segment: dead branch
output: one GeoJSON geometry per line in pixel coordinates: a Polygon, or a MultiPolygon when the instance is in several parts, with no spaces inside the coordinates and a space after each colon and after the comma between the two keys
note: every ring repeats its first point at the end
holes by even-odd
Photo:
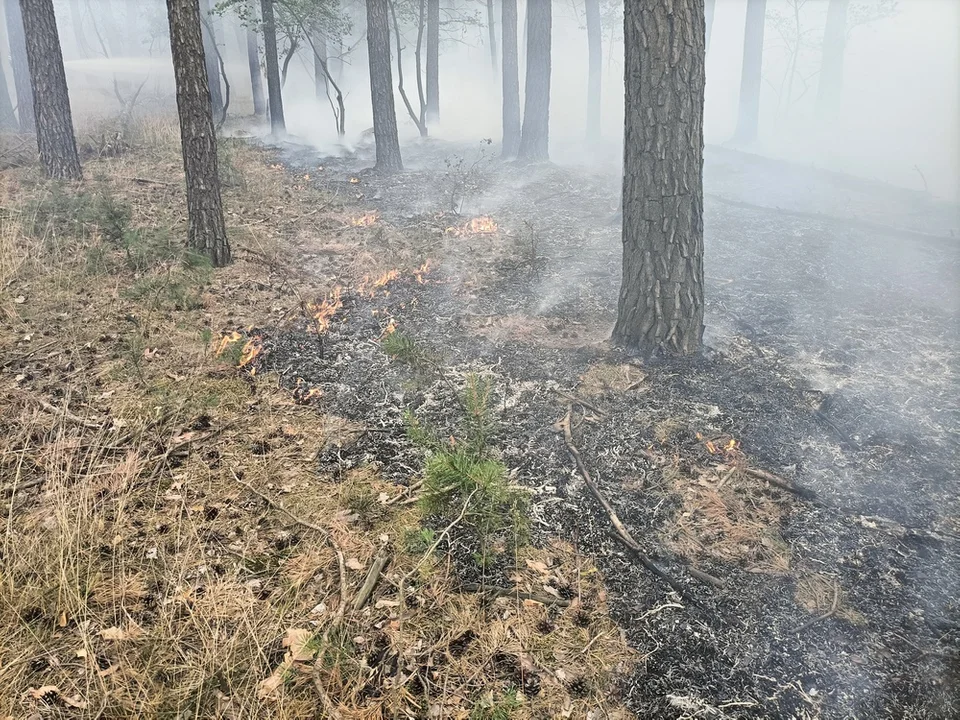
{"type": "Polygon", "coordinates": [[[422,480],[418,480],[407,487],[400,493],[392,498],[389,499],[383,504],[389,506],[396,503],[421,487],[423,483],[422,480]]]}
{"type": "Polygon", "coordinates": [[[839,607],[840,591],[840,587],[839,582],[835,582],[832,602],[831,607],[825,614],[812,618],[796,629],[794,632],[799,634],[816,624],[833,616],[837,611],[839,607]]]}
{"type": "Polygon", "coordinates": [[[553,390],[556,394],[572,403],[578,404],[585,408],[592,410],[602,417],[608,417],[608,413],[600,408],[578,397],[559,389],[553,390]]]}
{"type": "Polygon", "coordinates": [[[20,396],[37,404],[44,410],[56,416],[60,416],[64,419],[87,428],[96,429],[103,429],[105,421],[101,421],[89,420],[70,413],[66,408],[58,408],[50,403],[40,398],[21,392],[17,392],[20,396]]]}
{"type": "Polygon", "coordinates": [[[241,479],[234,470],[230,470],[235,480],[235,481],[263,500],[271,507],[286,515],[295,523],[319,533],[324,537],[329,539],[329,532],[324,528],[302,518],[298,516],[277,501],[268,496],[241,479]]]}
{"type": "Polygon", "coordinates": [[[808,488],[796,485],[787,480],[767,471],[761,469],[746,467],[743,472],[752,477],[763,480],[779,488],[797,495],[805,499],[812,500],[816,500],[817,496],[816,492],[808,488]]]}
{"type": "Polygon", "coordinates": [[[355,597],[353,603],[353,610],[357,611],[363,608],[376,586],[383,570],[389,564],[390,556],[385,554],[381,554],[375,558],[368,571],[365,581],[363,585],[355,597]]]}
{"type": "Polygon", "coordinates": [[[580,473],[596,500],[601,504],[614,528],[616,536],[634,553],[642,565],[650,572],[665,582],[683,597],[693,602],[686,590],[679,582],[660,568],[647,556],[643,552],[640,546],[625,527],[613,508],[602,493],[587,469],[579,451],[573,442],[571,430],[572,405],[568,405],[566,416],[557,424],[562,431],[564,442],[580,473]]]}
{"type": "Polygon", "coordinates": [[[553,605],[561,607],[567,607],[571,604],[570,600],[555,597],[543,594],[530,593],[514,589],[473,583],[465,583],[460,586],[461,591],[465,592],[491,594],[496,596],[517,598],[523,600],[530,600],[546,605],[553,605]]]}
{"type": "Polygon", "coordinates": [[[710,574],[691,566],[690,565],[687,569],[692,576],[697,579],[716,588],[721,589],[725,587],[725,581],[710,574]]]}
{"type": "Polygon", "coordinates": [[[120,179],[128,180],[135,183],[147,185],[157,185],[173,187],[179,187],[179,184],[165,181],[141,177],[124,177],[120,179]]]}

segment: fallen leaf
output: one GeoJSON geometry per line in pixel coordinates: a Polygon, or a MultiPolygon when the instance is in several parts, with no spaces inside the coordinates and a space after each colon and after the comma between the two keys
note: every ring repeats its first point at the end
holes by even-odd
{"type": "Polygon", "coordinates": [[[527,567],[543,574],[548,574],[548,568],[547,564],[540,561],[535,561],[528,559],[526,561],[527,567]]]}
{"type": "Polygon", "coordinates": [[[98,671],[98,677],[107,677],[117,672],[119,668],[116,664],[112,664],[105,669],[98,671]]]}
{"type": "Polygon", "coordinates": [[[356,571],[362,571],[365,567],[358,559],[354,558],[348,558],[345,563],[346,567],[356,571]]]}
{"type": "Polygon", "coordinates": [[[58,618],[58,623],[57,621],[58,627],[62,628],[67,626],[68,621],[67,616],[65,612],[61,612],[58,618]]]}
{"type": "Polygon", "coordinates": [[[313,633],[309,629],[295,628],[287,629],[286,635],[283,641],[283,645],[288,649],[288,658],[294,662],[306,662],[312,659],[315,654],[315,650],[308,649],[309,644],[313,637],[313,633]]]}
{"type": "Polygon", "coordinates": [[[117,641],[125,640],[127,637],[125,631],[117,627],[111,627],[100,631],[101,637],[106,640],[117,641]]]}
{"type": "Polygon", "coordinates": [[[20,295],[15,298],[14,299],[14,303],[19,304],[24,304],[26,300],[25,296],[24,295],[20,295]]]}

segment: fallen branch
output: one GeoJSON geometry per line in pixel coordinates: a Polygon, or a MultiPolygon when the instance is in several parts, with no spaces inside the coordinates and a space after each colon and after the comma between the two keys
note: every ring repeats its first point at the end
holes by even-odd
{"type": "Polygon", "coordinates": [[[567,607],[571,604],[570,600],[555,597],[542,594],[524,592],[515,589],[472,583],[465,583],[460,586],[461,591],[475,593],[487,593],[502,597],[512,597],[524,600],[530,600],[546,605],[554,605],[562,607],[567,607]]]}
{"type": "Polygon", "coordinates": [[[745,467],[742,472],[752,477],[763,480],[779,488],[797,495],[805,499],[812,500],[816,500],[817,496],[816,492],[810,489],[796,485],[787,480],[767,471],[760,469],[745,467]]]}
{"type": "Polygon", "coordinates": [[[608,413],[595,405],[578,397],[559,389],[555,389],[554,392],[561,397],[573,403],[578,404],[585,408],[592,410],[603,417],[607,417],[608,413]]]}
{"type": "Polygon", "coordinates": [[[353,604],[353,610],[357,611],[363,608],[376,586],[383,570],[388,564],[390,560],[390,555],[383,554],[376,557],[370,567],[363,585],[354,599],[353,604]]]}
{"type": "Polygon", "coordinates": [[[834,591],[833,598],[830,610],[824,614],[813,618],[809,620],[795,630],[794,632],[799,634],[816,624],[833,616],[837,611],[839,607],[840,591],[839,581],[834,584],[834,591]]]}
{"type": "MultiPolygon", "coordinates": [[[[231,470],[233,476],[235,481],[263,500],[271,507],[281,512],[286,515],[297,524],[317,532],[329,539],[329,532],[324,528],[299,517],[278,502],[271,498],[240,478],[235,471],[231,470]]],[[[338,555],[342,564],[342,556],[338,550],[338,555]]]]}
{"type": "Polygon", "coordinates": [[[568,405],[567,414],[557,425],[562,431],[565,445],[592,494],[605,510],[618,538],[634,553],[642,565],[650,572],[665,582],[687,600],[693,602],[686,590],[679,582],[660,568],[647,556],[643,552],[639,545],[624,525],[591,476],[578,450],[573,442],[571,430],[572,405],[568,405]]]}
{"type": "Polygon", "coordinates": [[[40,398],[24,393],[17,393],[21,396],[36,403],[44,410],[52,414],[60,416],[64,419],[76,424],[93,429],[103,429],[104,421],[95,421],[80,417],[71,413],[64,408],[59,408],[40,398]]]}
{"type": "Polygon", "coordinates": [[[156,185],[172,187],[179,187],[179,184],[165,181],[141,177],[124,177],[123,179],[140,184],[149,185],[156,185]]]}

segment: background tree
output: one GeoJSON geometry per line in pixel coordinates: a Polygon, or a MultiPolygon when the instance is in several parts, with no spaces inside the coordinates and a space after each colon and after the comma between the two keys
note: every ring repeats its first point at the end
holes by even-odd
{"type": "Polygon", "coordinates": [[[267,78],[271,132],[278,136],[285,134],[285,123],[282,100],[279,61],[277,46],[276,25],[274,11],[274,0],[261,0],[261,8],[267,78]]]}
{"type": "Polygon", "coordinates": [[[625,66],[625,118],[623,200],[623,267],[617,319],[612,339],[615,344],[649,355],[687,355],[700,349],[704,327],[702,187],[705,38],[703,0],[638,0],[624,4],[625,66]]]}
{"type": "Polygon", "coordinates": [[[551,64],[552,0],[527,0],[527,36],[526,41],[527,53],[524,113],[518,157],[528,161],[543,161],[548,160],[551,64]]]}
{"type": "Polygon", "coordinates": [[[376,153],[376,169],[386,172],[394,172],[403,170],[402,159],[400,151],[393,91],[390,52],[388,5],[389,0],[366,0],[368,55],[376,153]]]}
{"type": "Polygon", "coordinates": [[[596,143],[600,140],[602,60],[602,33],[600,7],[599,0],[586,0],[585,8],[588,43],[588,82],[587,105],[587,140],[591,143],[596,143]]]}
{"type": "Polygon", "coordinates": [[[766,0],[748,0],[746,14],[743,58],[738,121],[734,139],[741,143],[749,143],[756,140],[758,132],[763,48],[766,5],[766,0]]]}
{"type": "Polygon", "coordinates": [[[216,140],[207,76],[205,71],[200,8],[196,0],[167,0],[168,19],[175,76],[185,177],[188,217],[188,247],[208,257],[216,268],[230,263],[231,253],[225,227],[220,189],[216,140]]]}
{"type": "MultiPolygon", "coordinates": [[[[266,104],[264,96],[262,76],[260,62],[259,46],[257,34],[249,23],[245,30],[248,64],[251,81],[251,88],[255,117],[266,117],[266,104]]],[[[251,1],[246,9],[251,17],[255,17],[255,10],[251,1]]]]}
{"type": "Polygon", "coordinates": [[[0,67],[0,129],[18,131],[19,125],[10,95],[5,72],[0,67]]]}
{"type": "Polygon", "coordinates": [[[519,67],[517,33],[518,27],[517,0],[502,0],[501,15],[503,57],[502,70],[502,113],[503,129],[502,156],[507,159],[515,158],[519,150],[521,131],[521,124],[519,86],[519,67]]]}
{"type": "Polygon", "coordinates": [[[83,19],[79,3],[79,0],[70,0],[69,4],[71,20],[71,25],[73,30],[78,51],[82,57],[87,57],[91,55],[90,45],[85,35],[83,19]]]}
{"type": "Polygon", "coordinates": [[[494,5],[494,0],[486,0],[487,12],[487,18],[488,40],[491,62],[491,68],[495,79],[498,72],[498,59],[495,18],[494,5]]]}
{"type": "Polygon", "coordinates": [[[712,32],[712,28],[715,12],[716,0],[705,0],[705,47],[708,51],[712,32]]]}
{"type": "Polygon", "coordinates": [[[419,112],[415,111],[405,90],[402,55],[403,43],[397,16],[395,0],[389,0],[389,6],[395,33],[397,60],[398,90],[409,116],[416,126],[421,137],[428,137],[428,131],[426,116],[427,107],[422,80],[422,49],[425,24],[425,8],[426,0],[418,0],[418,10],[416,17],[417,36],[415,50],[415,62],[419,107],[419,112]]]}
{"type": "Polygon", "coordinates": [[[28,63],[30,71],[38,145],[41,163],[48,177],[56,179],[80,180],[82,176],[72,121],[71,109],[55,15],[53,0],[21,0],[21,10],[28,63]]]}
{"type": "Polygon", "coordinates": [[[440,117],[439,92],[439,56],[440,0],[427,0],[427,47],[426,70],[426,114],[428,123],[437,123],[440,117]]]}
{"type": "Polygon", "coordinates": [[[218,60],[217,39],[211,13],[210,0],[199,0],[205,68],[207,76],[213,117],[218,120],[222,116],[224,108],[224,100],[220,77],[220,68],[218,60]]]}
{"type": "Polygon", "coordinates": [[[4,0],[6,25],[11,57],[11,65],[16,95],[17,111],[21,133],[34,132],[35,126],[34,105],[29,67],[20,4],[19,0],[4,0]]]}
{"type": "Polygon", "coordinates": [[[328,90],[328,82],[325,67],[328,61],[328,52],[326,36],[318,23],[314,23],[312,30],[312,44],[314,59],[314,73],[315,93],[317,98],[323,98],[327,96],[328,90]]]}

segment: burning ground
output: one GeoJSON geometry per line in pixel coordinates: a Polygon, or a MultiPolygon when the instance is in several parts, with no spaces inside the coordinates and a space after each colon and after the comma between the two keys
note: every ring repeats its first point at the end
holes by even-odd
{"type": "MultiPolygon", "coordinates": [[[[620,277],[615,185],[611,178],[579,169],[506,167],[487,159],[484,149],[429,142],[407,152],[408,172],[390,180],[362,171],[370,157],[318,158],[299,148],[280,150],[291,169],[359,203],[358,216],[376,209],[373,240],[387,254],[403,246],[410,268],[429,259],[436,267],[424,284],[402,280],[380,301],[359,296],[318,346],[303,329],[271,333],[264,362],[289,383],[318,384],[334,412],[384,430],[360,436],[325,459],[331,467],[372,464],[401,482],[419,468],[418,450],[407,441],[405,410],[443,436],[457,434],[454,391],[471,373],[487,379],[497,420],[491,442],[518,483],[529,489],[535,542],[561,536],[599,564],[615,618],[640,658],[619,689],[638,716],[739,717],[949,716],[957,712],[957,650],[960,639],[956,414],[957,210],[910,193],[718,151],[708,153],[706,206],[709,346],[706,357],[678,363],[645,366],[605,346],[620,277]],[[642,552],[677,581],[675,589],[647,570],[618,538],[571,457],[556,424],[568,417],[578,454],[642,552]],[[440,377],[431,378],[377,348],[386,328],[433,356],[440,377]],[[750,472],[757,469],[774,473],[774,484],[750,472]]],[[[464,582],[509,583],[508,567],[476,566],[463,557],[455,569],[464,582]]]]}

